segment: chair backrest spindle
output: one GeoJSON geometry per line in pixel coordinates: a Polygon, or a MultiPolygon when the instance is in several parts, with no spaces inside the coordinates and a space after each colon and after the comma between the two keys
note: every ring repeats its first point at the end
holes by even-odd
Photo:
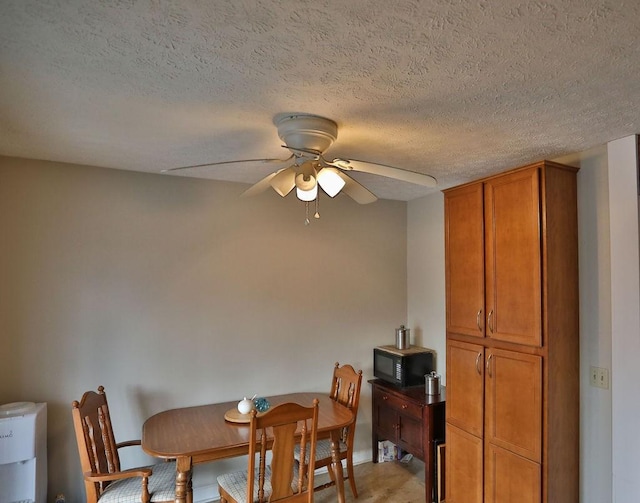
{"type": "MultiPolygon", "coordinates": [[[[352,366],[346,364],[341,367],[337,361],[334,367],[330,397],[334,400],[354,411],[354,420],[352,424],[355,425],[359,403],[359,392],[361,384],[362,375],[362,371],[356,372],[352,366]]],[[[341,440],[345,442],[354,434],[354,427],[345,427],[341,432],[341,440]]]]}
{"type": "MultiPolygon", "coordinates": [[[[112,427],[107,400],[103,386],[99,386],[97,393],[93,391],[86,392],[80,401],[72,401],[72,408],[73,417],[76,430],[76,437],[78,441],[81,465],[83,472],[100,473],[115,473],[120,471],[120,462],[112,427]]],[[[89,495],[99,497],[109,484],[109,482],[97,483],[85,481],[85,486],[89,495]]]]}
{"type": "Polygon", "coordinates": [[[154,502],[173,501],[175,496],[175,481],[167,477],[168,473],[175,472],[175,463],[166,463],[158,470],[162,473],[153,478],[156,473],[152,467],[134,467],[122,472],[118,450],[122,448],[141,445],[141,440],[129,440],[125,442],[117,443],[114,434],[106,396],[103,386],[99,386],[97,392],[91,391],[85,392],[80,401],[72,401],[72,415],[85,487],[87,503],[99,503],[103,497],[108,498],[115,494],[119,503],[149,503],[151,498],[149,487],[153,488],[154,502]]]}
{"type": "Polygon", "coordinates": [[[311,455],[315,455],[315,442],[317,434],[318,410],[318,400],[315,399],[312,407],[306,407],[293,403],[281,404],[259,417],[254,409],[251,414],[250,427],[250,447],[247,479],[247,501],[253,501],[253,495],[258,494],[258,503],[265,503],[266,461],[268,448],[271,452],[270,477],[269,481],[271,486],[269,502],[304,503],[313,501],[313,483],[314,473],[313,464],[306,465],[302,464],[295,477],[295,458],[294,453],[296,446],[304,450],[308,441],[311,455]],[[258,468],[257,493],[255,486],[255,471],[256,455],[259,455],[258,468]],[[267,439],[267,428],[271,434],[267,439]]]}

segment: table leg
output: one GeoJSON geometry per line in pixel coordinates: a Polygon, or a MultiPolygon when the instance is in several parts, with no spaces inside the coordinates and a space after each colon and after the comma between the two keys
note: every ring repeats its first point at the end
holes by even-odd
{"type": "Polygon", "coordinates": [[[176,461],[176,486],[175,503],[192,503],[193,494],[192,493],[192,461],[191,457],[179,457],[176,461]]]}
{"type": "Polygon", "coordinates": [[[345,503],[344,492],[344,478],[342,464],[339,453],[339,439],[340,431],[333,431],[331,434],[331,451],[332,463],[331,467],[333,471],[338,495],[338,503],[345,503]]]}

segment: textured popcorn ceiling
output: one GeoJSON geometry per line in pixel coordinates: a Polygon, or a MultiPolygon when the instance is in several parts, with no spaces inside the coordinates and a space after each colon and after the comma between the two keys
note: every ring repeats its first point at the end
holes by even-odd
{"type": "MultiPolygon", "coordinates": [[[[163,168],[227,160],[286,156],[272,119],[281,112],[306,112],[329,117],[339,124],[338,139],[326,156],[362,159],[428,173],[440,181],[435,190],[368,176],[358,178],[382,198],[409,199],[487,174],[546,158],[558,158],[640,131],[640,2],[569,0],[532,1],[502,0],[311,0],[199,0],[0,0],[0,154],[158,173],[163,168]]],[[[264,167],[234,165],[225,169],[196,170],[193,175],[252,183],[270,171],[264,167]]]]}

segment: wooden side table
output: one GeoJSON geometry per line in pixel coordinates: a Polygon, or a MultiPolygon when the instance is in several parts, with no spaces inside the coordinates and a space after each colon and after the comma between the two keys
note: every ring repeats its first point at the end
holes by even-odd
{"type": "Polygon", "coordinates": [[[425,395],[425,385],[403,388],[399,388],[379,379],[375,379],[368,381],[372,386],[372,441],[373,463],[378,462],[378,442],[384,440],[391,441],[404,451],[408,452],[425,463],[425,503],[432,503],[435,497],[436,475],[435,457],[436,441],[445,440],[445,391],[443,386],[440,395],[425,395]]]}

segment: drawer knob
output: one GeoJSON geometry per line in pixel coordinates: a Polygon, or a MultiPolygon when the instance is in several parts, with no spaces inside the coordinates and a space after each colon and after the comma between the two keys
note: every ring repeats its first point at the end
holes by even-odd
{"type": "Polygon", "coordinates": [[[407,404],[402,404],[402,409],[406,409],[408,406],[407,404]]]}
{"type": "Polygon", "coordinates": [[[384,395],[382,398],[384,399],[382,400],[388,400],[388,396],[384,395]]]}

